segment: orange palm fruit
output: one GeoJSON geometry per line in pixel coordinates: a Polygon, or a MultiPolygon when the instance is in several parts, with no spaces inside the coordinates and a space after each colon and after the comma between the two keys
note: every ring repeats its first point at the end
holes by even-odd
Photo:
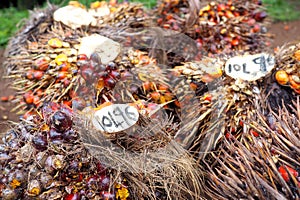
{"type": "Polygon", "coordinates": [[[300,81],[298,76],[294,75],[289,75],[289,79],[290,87],[295,90],[299,90],[300,88],[300,81]]]}
{"type": "Polygon", "coordinates": [[[300,61],[300,50],[297,50],[294,54],[295,59],[298,61],[300,61]]]}
{"type": "Polygon", "coordinates": [[[286,85],[289,81],[289,77],[287,73],[285,72],[287,71],[281,70],[277,71],[275,74],[275,78],[277,82],[281,85],[286,85]]]}

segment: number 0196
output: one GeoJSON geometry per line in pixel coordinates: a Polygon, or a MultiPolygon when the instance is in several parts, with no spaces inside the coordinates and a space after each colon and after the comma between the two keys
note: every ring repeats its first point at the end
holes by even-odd
{"type": "Polygon", "coordinates": [[[126,104],[112,104],[112,105],[102,108],[104,109],[99,110],[94,114],[93,123],[96,128],[102,131],[109,132],[109,133],[118,132],[126,129],[132,126],[137,122],[139,115],[139,114],[136,108],[132,106],[130,106],[126,104]]]}

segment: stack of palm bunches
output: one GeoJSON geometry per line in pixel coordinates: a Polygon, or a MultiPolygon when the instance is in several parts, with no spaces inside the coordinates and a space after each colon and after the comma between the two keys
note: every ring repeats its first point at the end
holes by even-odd
{"type": "MultiPolygon", "coordinates": [[[[212,199],[281,197],[298,198],[298,160],[297,127],[292,124],[299,122],[291,118],[290,113],[296,114],[299,110],[284,108],[279,101],[275,101],[279,113],[285,114],[278,116],[273,113],[269,92],[272,88],[264,86],[264,79],[275,78],[284,86],[292,86],[291,81],[295,81],[296,70],[292,66],[297,66],[297,46],[276,55],[277,68],[271,72],[265,65],[272,65],[272,59],[263,55],[255,55],[251,60],[264,74],[247,67],[249,59],[248,55],[240,61],[227,64],[233,54],[217,59],[203,57],[200,61],[183,63],[173,62],[170,71],[163,70],[158,66],[165,58],[159,60],[149,57],[150,52],[142,51],[131,48],[119,48],[118,44],[105,38],[104,46],[112,51],[107,56],[105,48],[93,49],[93,43],[84,50],[81,49],[87,37],[99,38],[91,33],[98,33],[119,41],[128,33],[124,32],[109,35],[107,30],[127,29],[127,24],[141,26],[134,16],[135,9],[126,17],[128,5],[118,11],[118,5],[97,4],[93,4],[93,9],[109,10],[113,13],[110,17],[98,16],[95,21],[84,29],[53,20],[45,26],[43,34],[26,37],[28,43],[23,45],[20,54],[10,52],[7,66],[11,69],[10,77],[15,78],[13,85],[18,90],[16,101],[21,105],[15,109],[23,111],[31,110],[13,130],[8,132],[1,150],[1,197],[7,199],[39,197],[52,199],[65,197],[67,199],[200,199],[202,195],[212,199]],[[138,114],[135,123],[127,129],[116,129],[113,133],[98,128],[104,125],[97,121],[97,127],[91,118],[120,104],[134,108],[138,114]],[[247,80],[234,76],[242,72],[247,78],[250,73],[254,78],[247,80]],[[289,80],[283,84],[284,73],[275,71],[285,71],[289,80]],[[24,171],[24,177],[20,176],[20,170],[24,171]],[[263,104],[267,98],[269,105],[263,104]]],[[[246,16],[235,19],[246,20],[247,26],[255,16],[252,3],[242,5],[237,2],[228,2],[220,13],[226,14],[226,9],[246,16]]],[[[220,30],[229,22],[234,22],[233,18],[216,25],[213,16],[204,20],[212,22],[198,25],[210,28],[201,30],[220,30]]],[[[177,13],[176,5],[183,6],[183,13],[190,12],[187,2],[167,1],[170,5],[165,7],[177,13]]],[[[217,53],[224,52],[232,48],[236,50],[243,48],[252,51],[248,44],[241,42],[244,46],[235,45],[221,46],[217,53]]],[[[208,7],[202,9],[201,17],[210,16],[220,3],[210,3],[208,7]]],[[[118,122],[106,117],[109,126],[119,127],[118,122]]],[[[237,21],[238,28],[226,28],[231,31],[242,30],[242,21],[237,21]]],[[[194,29],[193,39],[198,39],[202,35],[194,29]]],[[[252,34],[263,40],[261,33],[254,30],[252,34]]],[[[133,36],[129,34],[129,39],[125,46],[131,45],[133,36]]],[[[169,51],[156,44],[151,48],[169,51]]],[[[195,20],[189,18],[188,22],[195,25],[195,20]]],[[[190,29],[181,29],[190,35],[190,29]]],[[[234,38],[229,32],[230,44],[234,38]]],[[[71,2],[79,9],[82,5],[71,2]]],[[[120,116],[121,110],[113,112],[120,116]]],[[[259,12],[257,17],[264,14],[259,12]]],[[[289,95],[290,100],[295,96],[289,95]]],[[[239,32],[244,39],[243,32],[239,32]]]]}
{"type": "Polygon", "coordinates": [[[232,51],[241,51],[245,50],[249,52],[259,52],[266,48],[269,41],[269,35],[267,34],[266,23],[267,14],[266,13],[257,1],[220,1],[208,2],[210,3],[199,1],[178,1],[164,1],[158,5],[157,13],[159,17],[157,20],[158,25],[163,28],[177,31],[186,34],[196,41],[199,53],[195,59],[199,59],[204,55],[213,56],[220,53],[228,53],[232,51]]]}

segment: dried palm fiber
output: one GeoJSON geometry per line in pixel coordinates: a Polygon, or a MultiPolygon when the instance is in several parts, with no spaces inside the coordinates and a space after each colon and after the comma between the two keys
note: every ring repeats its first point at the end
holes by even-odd
{"type": "Polygon", "coordinates": [[[264,93],[252,102],[256,109],[256,114],[250,121],[246,130],[242,130],[234,135],[223,136],[219,144],[219,148],[201,161],[202,170],[207,172],[206,177],[205,192],[212,199],[299,199],[299,177],[298,179],[299,160],[299,98],[290,105],[284,105],[278,110],[278,114],[274,113],[271,107],[269,107],[264,103],[266,97],[264,93]],[[294,115],[288,111],[287,106],[293,106],[294,115]]]}
{"type": "MultiPolygon", "coordinates": [[[[158,7],[156,11],[158,16],[157,22],[159,26],[167,29],[171,29],[185,34],[194,39],[198,48],[198,54],[195,59],[200,59],[202,55],[208,56],[210,57],[220,53],[228,53],[234,50],[242,50],[254,53],[258,53],[267,48],[267,45],[270,41],[270,36],[267,32],[266,26],[268,23],[263,7],[259,5],[257,1],[196,1],[190,0],[192,1],[163,1],[158,3],[158,7]]],[[[178,65],[183,59],[178,58],[178,65]]]]}

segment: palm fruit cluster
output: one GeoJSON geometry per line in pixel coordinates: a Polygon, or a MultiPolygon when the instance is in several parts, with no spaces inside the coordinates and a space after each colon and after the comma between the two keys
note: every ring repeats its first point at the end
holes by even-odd
{"type": "Polygon", "coordinates": [[[211,2],[203,1],[162,1],[157,10],[158,16],[157,22],[160,27],[181,32],[186,34],[195,40],[199,52],[196,59],[200,59],[204,55],[213,56],[214,54],[229,53],[232,51],[238,51],[259,52],[264,49],[265,49],[269,42],[266,26],[266,21],[267,13],[260,7],[261,2],[253,1],[215,1],[211,2]]]}
{"type": "Polygon", "coordinates": [[[297,94],[299,94],[300,84],[299,73],[300,53],[300,49],[299,44],[289,44],[291,45],[286,45],[281,48],[277,53],[277,57],[278,61],[277,69],[274,75],[274,77],[278,84],[279,84],[285,87],[290,88],[297,94]]]}
{"type": "Polygon", "coordinates": [[[3,137],[3,144],[1,144],[1,166],[0,164],[1,172],[1,199],[64,199],[68,200],[81,199],[130,199],[128,187],[126,179],[119,174],[119,176],[111,170],[103,166],[100,161],[92,157],[83,145],[79,138],[79,133],[73,127],[73,110],[64,104],[50,103],[44,105],[41,111],[40,115],[33,115],[26,121],[21,122],[13,129],[7,132],[3,137]]]}

